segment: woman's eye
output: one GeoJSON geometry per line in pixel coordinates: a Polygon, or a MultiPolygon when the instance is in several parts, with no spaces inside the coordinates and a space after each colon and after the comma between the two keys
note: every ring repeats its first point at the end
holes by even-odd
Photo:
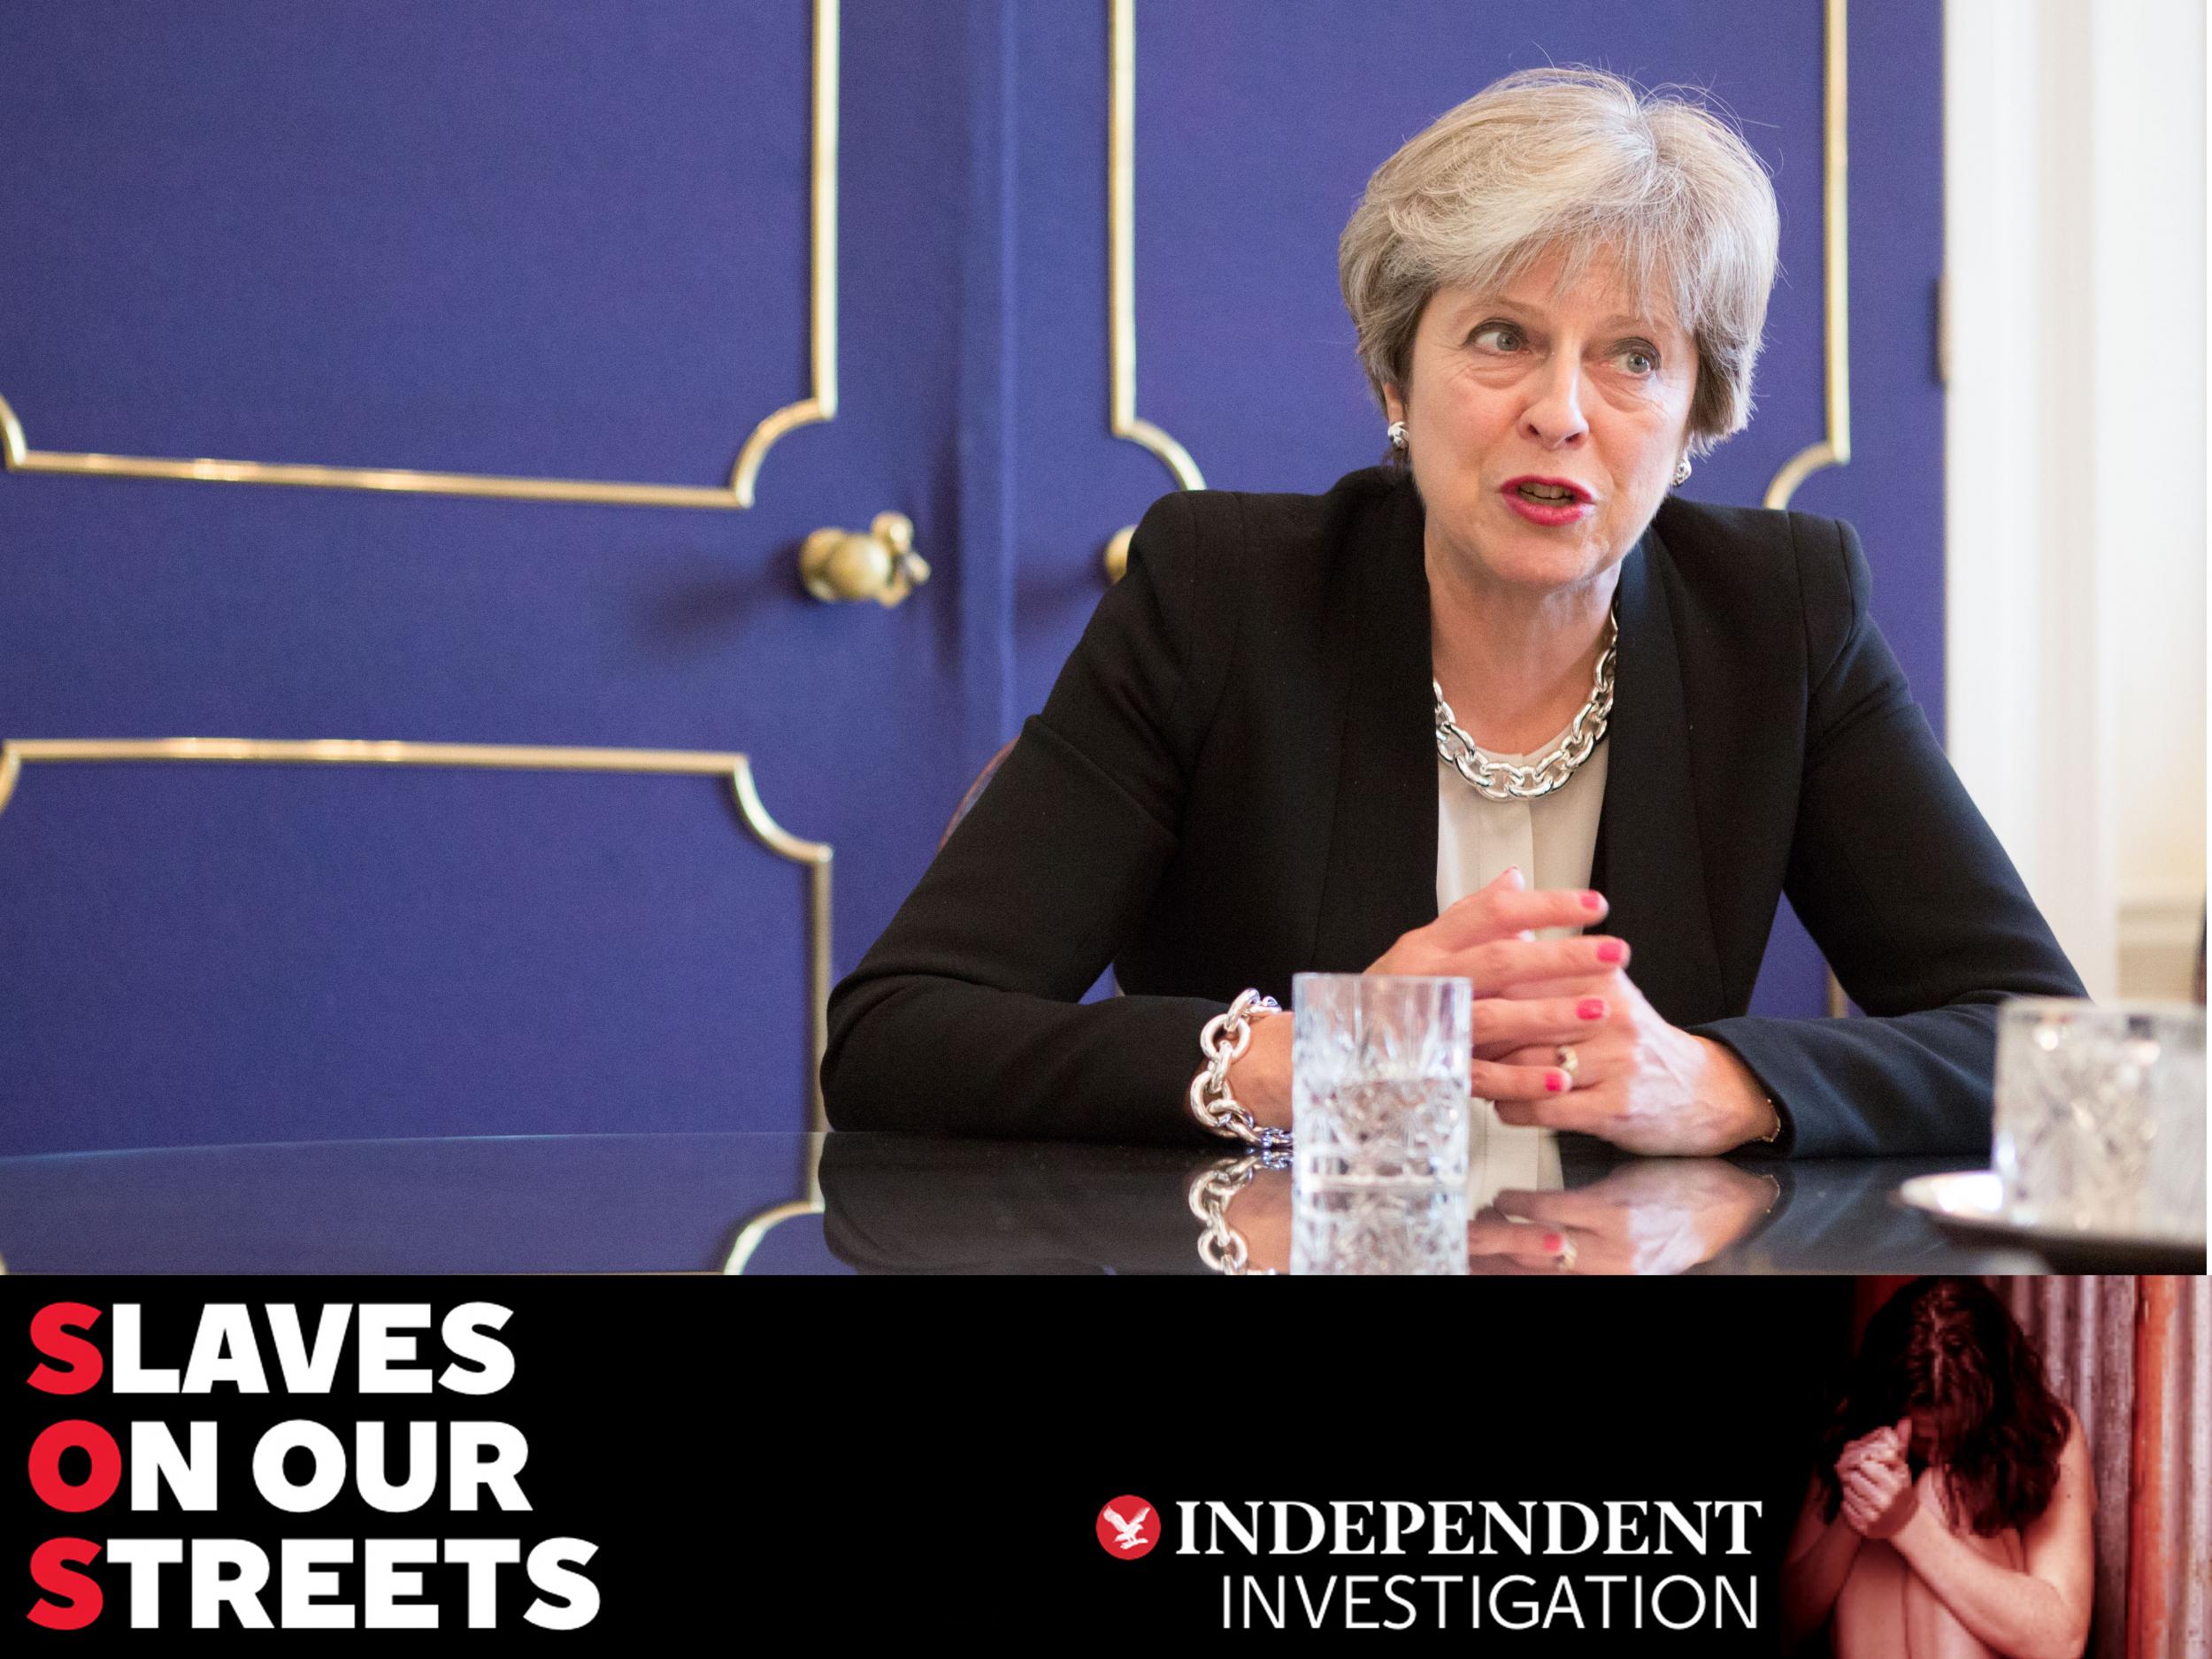
{"type": "Polygon", "coordinates": [[[1518,349],[1525,342],[1520,331],[1509,324],[1490,322],[1479,328],[1471,338],[1472,343],[1490,350],[1509,351],[1518,349]]]}
{"type": "Polygon", "coordinates": [[[1632,374],[1641,377],[1655,373],[1657,366],[1656,357],[1647,350],[1636,347],[1623,349],[1617,358],[1632,374]]]}

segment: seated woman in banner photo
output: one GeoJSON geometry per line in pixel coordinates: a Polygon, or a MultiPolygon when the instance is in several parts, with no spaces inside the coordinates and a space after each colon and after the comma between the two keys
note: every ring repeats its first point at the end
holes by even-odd
{"type": "Polygon", "coordinates": [[[1901,1288],[1870,1320],[1785,1556],[1782,1613],[1792,1641],[1828,1623],[1837,1659],[2072,1659],[2083,1652],[2090,1628],[2093,1585],[2093,1470],[2079,1420],[2047,1386],[2042,1364],[2015,1318],[1987,1286],[1968,1279],[1922,1279],[1901,1288]]]}
{"type": "Polygon", "coordinates": [[[1696,456],[1745,426],[1777,252],[1777,204],[1765,172],[1735,130],[1702,106],[1586,70],[1516,73],[1444,115],[1376,172],[1340,240],[1340,278],[1394,457],[1317,495],[1182,492],[1154,504],[1052,693],[880,939],[833,995],[823,1086],[837,1126],[1153,1141],[1255,1134],[1290,1124],[1290,1020],[1264,1011],[1302,971],[1466,976],[1475,991],[1471,1087],[1509,1123],[1585,1132],[1645,1154],[1983,1152],[1988,1145],[1996,1008],[2011,995],[2081,995],[2080,983],[1940,749],[1869,611],[1869,571],[1850,526],[1811,515],[1700,505],[1671,495],[1696,456]],[[1786,894],[1867,1018],[1751,1018],[1747,1010],[1779,898],[1786,894]],[[1201,1052],[1202,1032],[1226,1011],[1249,1043],[1224,1072],[1201,1052]],[[1124,995],[1078,1002],[1110,963],[1124,995]]]}

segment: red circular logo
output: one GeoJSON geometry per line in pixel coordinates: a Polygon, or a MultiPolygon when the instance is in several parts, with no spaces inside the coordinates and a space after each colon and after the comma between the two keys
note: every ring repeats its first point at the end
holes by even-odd
{"type": "Polygon", "coordinates": [[[1095,1532],[1102,1548],[1116,1559],[1133,1560],[1148,1554],[1159,1541],[1161,1534],[1160,1518],[1147,1499],[1125,1494],[1105,1503],[1096,1519],[1095,1532]]]}

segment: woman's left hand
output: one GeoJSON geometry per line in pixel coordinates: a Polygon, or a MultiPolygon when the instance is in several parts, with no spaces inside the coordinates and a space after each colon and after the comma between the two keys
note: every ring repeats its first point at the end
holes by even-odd
{"type": "Polygon", "coordinates": [[[1851,1527],[1870,1540],[1883,1540],[1893,1537],[1912,1519],[1919,1506],[1916,1485],[1901,1448],[1909,1442],[1910,1417],[1898,1424],[1893,1440],[1863,1455],[1847,1470],[1839,1470],[1839,1478],[1842,1491],[1841,1516],[1851,1527]]]}
{"type": "MultiPolygon", "coordinates": [[[[1509,995],[1601,998],[1606,1016],[1571,1046],[1576,1062],[1569,1091],[1548,1098],[1496,1102],[1498,1115],[1503,1122],[1589,1133],[1639,1154],[1715,1156],[1763,1139],[1778,1126],[1778,1116],[1744,1064],[1725,1046],[1673,1027],[1653,1010],[1623,969],[1590,980],[1518,987],[1509,995]]],[[[1532,1046],[1502,1056],[1477,1055],[1517,1065],[1563,1069],[1558,1048],[1532,1046]]]]}
{"type": "Polygon", "coordinates": [[[1686,1159],[1622,1164],[1590,1185],[1563,1191],[1502,1190],[1468,1225],[1471,1271],[1594,1274],[1677,1274],[1709,1259],[1739,1238],[1770,1209],[1780,1188],[1774,1179],[1721,1160],[1686,1159]]]}

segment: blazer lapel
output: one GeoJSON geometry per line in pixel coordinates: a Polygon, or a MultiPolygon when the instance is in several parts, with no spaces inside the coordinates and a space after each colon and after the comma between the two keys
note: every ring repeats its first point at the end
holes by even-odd
{"type": "Polygon", "coordinates": [[[1617,597],[1619,633],[1616,668],[1616,703],[1607,734],[1608,773],[1592,880],[1611,902],[1604,930],[1626,939],[1632,947],[1631,977],[1654,1009],[1676,1025],[1717,1018],[1725,1011],[1724,982],[1706,895],[1703,851],[1688,756],[1694,731],[1685,701],[1674,618],[1663,577],[1664,549],[1649,529],[1623,563],[1617,597]]]}
{"type": "Polygon", "coordinates": [[[1348,667],[1340,766],[1311,964],[1318,972],[1356,972],[1367,966],[1404,933],[1434,918],[1438,819],[1428,589],[1423,558],[1423,511],[1410,482],[1401,482],[1386,511],[1378,515],[1378,534],[1350,545],[1337,602],[1350,607],[1348,667]]]}

